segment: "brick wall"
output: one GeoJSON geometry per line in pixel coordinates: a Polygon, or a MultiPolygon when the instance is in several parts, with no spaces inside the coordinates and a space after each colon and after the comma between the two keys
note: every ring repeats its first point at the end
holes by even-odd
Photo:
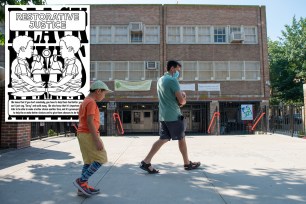
{"type": "Polygon", "coordinates": [[[0,104],[1,108],[0,119],[0,148],[21,148],[28,147],[30,146],[31,134],[31,123],[15,122],[11,123],[6,123],[5,120],[5,96],[4,81],[0,81],[0,104]]]}

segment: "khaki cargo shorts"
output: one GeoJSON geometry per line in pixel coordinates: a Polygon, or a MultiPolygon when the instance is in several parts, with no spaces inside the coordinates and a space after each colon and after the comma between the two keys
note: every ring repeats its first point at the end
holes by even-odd
{"type": "Polygon", "coordinates": [[[104,148],[102,151],[98,151],[95,144],[93,137],[90,133],[78,133],[77,136],[84,163],[85,164],[90,164],[94,162],[95,161],[100,163],[103,164],[107,162],[107,153],[104,146],[104,148]]]}

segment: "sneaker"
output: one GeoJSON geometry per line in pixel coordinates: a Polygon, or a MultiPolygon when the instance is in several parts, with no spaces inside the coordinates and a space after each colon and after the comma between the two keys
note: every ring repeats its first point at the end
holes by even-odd
{"type": "Polygon", "coordinates": [[[77,190],[80,190],[84,195],[88,196],[92,196],[90,195],[92,194],[88,186],[88,183],[86,182],[81,182],[79,178],[77,179],[72,183],[79,189],[77,190]]]}
{"type": "MultiPolygon", "coordinates": [[[[91,193],[92,194],[99,194],[100,193],[100,189],[96,189],[90,186],[88,186],[91,193]]],[[[83,192],[79,190],[77,192],[78,197],[79,196],[84,196],[83,192]]]]}

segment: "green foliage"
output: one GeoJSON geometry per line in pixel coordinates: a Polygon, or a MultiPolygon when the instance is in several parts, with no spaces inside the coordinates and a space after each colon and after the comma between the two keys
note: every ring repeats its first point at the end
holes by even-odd
{"type": "Polygon", "coordinates": [[[49,129],[48,131],[48,135],[49,137],[54,136],[58,135],[57,134],[53,129],[49,129]]]}
{"type": "MultiPolygon", "coordinates": [[[[38,5],[42,5],[46,4],[46,1],[44,0],[1,0],[0,5],[0,23],[4,23],[5,21],[5,5],[33,5],[31,4],[38,5]]],[[[4,45],[5,40],[4,36],[5,35],[0,32],[0,45],[4,45]]]]}
{"type": "Polygon", "coordinates": [[[303,83],[306,82],[306,57],[305,53],[306,51],[305,47],[306,43],[306,21],[302,17],[298,22],[294,16],[291,26],[285,24],[285,31],[282,31],[282,38],[280,38],[280,41],[268,41],[268,50],[270,70],[271,92],[271,98],[270,103],[275,105],[281,102],[287,104],[296,104],[303,103],[303,83]]]}

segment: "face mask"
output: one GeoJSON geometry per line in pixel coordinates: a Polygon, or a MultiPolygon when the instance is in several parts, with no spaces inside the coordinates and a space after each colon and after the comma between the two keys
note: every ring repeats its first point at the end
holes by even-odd
{"type": "Polygon", "coordinates": [[[175,78],[179,78],[179,74],[180,76],[179,71],[176,71],[173,76],[175,78]]]}

